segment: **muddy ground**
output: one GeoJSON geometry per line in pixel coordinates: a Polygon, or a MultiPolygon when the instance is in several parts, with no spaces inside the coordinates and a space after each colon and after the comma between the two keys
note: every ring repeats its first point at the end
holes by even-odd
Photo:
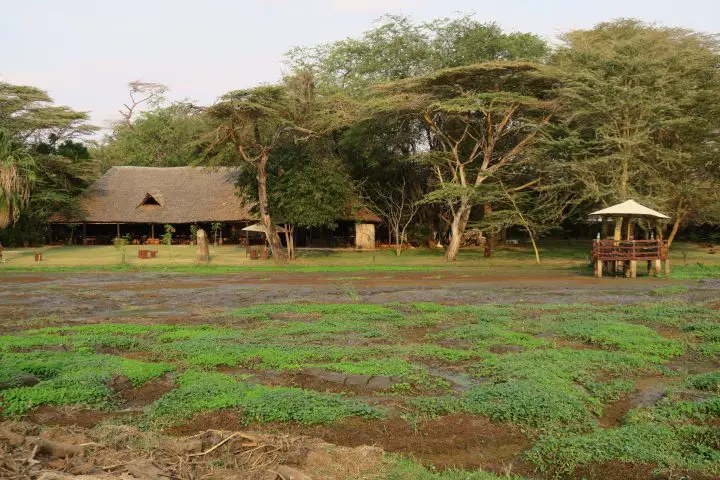
{"type": "MultiPolygon", "coordinates": [[[[551,272],[546,276],[492,276],[459,268],[457,273],[440,272],[274,273],[261,272],[215,275],[196,275],[169,273],[114,273],[0,274],[0,333],[15,331],[50,316],[58,323],[88,323],[123,320],[165,323],[188,323],[207,322],[212,315],[234,308],[261,303],[314,302],[360,302],[365,303],[408,302],[439,302],[449,304],[499,303],[568,303],[625,304],[656,301],[654,289],[671,283],[686,285],[690,290],[672,299],[708,304],[720,298],[718,282],[675,282],[654,278],[625,279],[619,278],[595,279],[586,275],[567,271],[551,272]]],[[[413,428],[405,421],[398,419],[381,424],[359,419],[349,419],[338,425],[317,427],[270,425],[265,430],[295,438],[300,435],[351,448],[375,444],[386,451],[410,455],[440,467],[484,468],[499,473],[511,468],[513,473],[533,476],[533,470],[519,455],[530,445],[528,439],[518,430],[480,418],[454,415],[439,420],[425,420],[413,428]]],[[[27,417],[31,425],[75,425],[87,429],[109,417],[97,412],[42,407],[27,417]]],[[[663,385],[651,379],[635,395],[624,398],[601,419],[602,426],[613,427],[630,408],[653,402],[663,385]]],[[[208,428],[239,429],[243,427],[232,411],[200,417],[176,431],[165,432],[172,435],[192,435],[208,428]]],[[[147,387],[147,392],[128,393],[124,415],[128,415],[167,392],[173,386],[161,379],[147,387]]],[[[583,474],[592,478],[623,478],[623,466],[611,465],[583,474]]],[[[286,383],[304,387],[317,380],[306,376],[289,378],[286,383]]],[[[643,478],[641,474],[629,474],[626,478],[643,478]]],[[[123,392],[122,385],[115,385],[116,390],[123,392]]],[[[327,391],[333,391],[332,385],[325,385],[327,391]]]]}
{"type": "MultiPolygon", "coordinates": [[[[189,321],[232,308],[262,303],[311,302],[342,302],[359,301],[365,303],[410,302],[439,302],[451,304],[478,303],[568,303],[623,304],[656,300],[651,293],[655,288],[669,284],[668,280],[649,278],[630,279],[616,278],[595,279],[585,275],[564,272],[543,276],[491,276],[460,269],[458,273],[410,272],[373,272],[358,274],[316,273],[270,273],[264,272],[216,275],[197,275],[166,273],[108,273],[0,274],[0,320],[16,320],[57,315],[68,321],[86,322],[123,317],[157,317],[189,321]]],[[[693,288],[679,298],[703,303],[716,297],[720,286],[714,283],[684,282],[693,288]]]]}

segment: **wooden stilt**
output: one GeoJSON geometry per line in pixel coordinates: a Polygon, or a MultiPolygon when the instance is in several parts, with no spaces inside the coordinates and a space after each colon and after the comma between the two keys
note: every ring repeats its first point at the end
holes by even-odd
{"type": "Polygon", "coordinates": [[[660,275],[662,271],[661,264],[662,261],[659,259],[657,259],[651,262],[653,262],[653,274],[654,276],[658,276],[660,275]]]}
{"type": "Polygon", "coordinates": [[[118,222],[116,225],[116,237],[119,238],[120,238],[121,234],[120,233],[120,225],[118,222]]]}
{"type": "Polygon", "coordinates": [[[83,240],[83,245],[87,245],[87,236],[86,227],[86,223],[84,223],[82,224],[83,240]]]}
{"type": "Polygon", "coordinates": [[[151,224],[151,239],[153,239],[154,241],[155,235],[154,224],[151,224]]]}
{"type": "Polygon", "coordinates": [[[664,271],[665,275],[669,275],[670,273],[670,262],[669,258],[664,261],[664,271]]]}
{"type": "Polygon", "coordinates": [[[637,276],[637,261],[632,259],[629,263],[630,278],[636,278],[637,276]]]}
{"type": "MultiPolygon", "coordinates": [[[[615,242],[619,242],[622,240],[623,222],[623,217],[615,217],[614,219],[615,223],[614,234],[613,238],[615,242]]],[[[622,271],[623,266],[623,262],[619,261],[616,261],[613,270],[613,274],[617,275],[619,271],[622,271]]]]}
{"type": "Polygon", "coordinates": [[[595,277],[598,278],[602,278],[603,274],[603,263],[605,263],[601,260],[597,260],[595,266],[595,277]]]}

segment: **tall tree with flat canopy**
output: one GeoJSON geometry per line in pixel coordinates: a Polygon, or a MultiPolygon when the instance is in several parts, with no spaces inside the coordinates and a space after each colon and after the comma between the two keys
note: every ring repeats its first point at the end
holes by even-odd
{"type": "Polygon", "coordinates": [[[253,169],[256,175],[258,194],[258,209],[261,221],[265,229],[274,260],[279,263],[287,260],[287,254],[282,245],[269,208],[269,201],[267,175],[267,165],[271,154],[285,134],[299,132],[305,135],[312,133],[294,124],[293,106],[285,85],[257,87],[253,89],[233,91],[225,95],[220,102],[208,109],[208,115],[217,123],[213,135],[214,139],[210,151],[220,149],[224,146],[230,146],[238,158],[247,166],[253,169]]]}
{"type": "Polygon", "coordinates": [[[386,117],[404,118],[407,122],[421,122],[427,132],[427,141],[423,151],[415,156],[430,163],[434,178],[434,189],[425,196],[425,201],[444,204],[450,212],[451,237],[446,253],[448,261],[455,261],[469,219],[472,207],[482,201],[478,194],[479,187],[512,167],[536,141],[540,127],[549,120],[554,104],[545,98],[555,79],[551,70],[536,64],[521,62],[488,62],[464,67],[442,70],[432,74],[393,82],[377,87],[377,96],[368,104],[366,116],[371,119],[386,117]]]}
{"type": "Polygon", "coordinates": [[[95,132],[99,128],[86,123],[90,116],[85,112],[75,111],[65,106],[54,105],[51,97],[44,91],[36,87],[16,85],[0,82],[0,128],[15,138],[27,144],[47,141],[51,136],[59,141],[88,134],[95,132]]]}
{"type": "Polygon", "coordinates": [[[4,197],[4,217],[11,220],[2,233],[2,240],[12,244],[19,244],[25,241],[42,242],[47,229],[47,219],[51,214],[71,209],[75,203],[75,196],[94,170],[86,148],[80,143],[71,140],[96,131],[97,127],[88,124],[88,113],[78,112],[64,106],[57,106],[46,92],[35,87],[0,82],[0,130],[4,131],[2,177],[5,192],[4,197]],[[11,156],[14,160],[8,161],[11,156]]]}
{"type": "Polygon", "coordinates": [[[717,37],[681,29],[656,27],[634,20],[619,20],[601,24],[590,30],[573,31],[562,37],[564,42],[551,60],[564,72],[563,86],[557,90],[560,109],[558,113],[559,126],[547,152],[559,172],[557,176],[574,185],[569,187],[578,193],[576,201],[607,206],[632,198],[673,216],[673,224],[667,241],[671,244],[680,226],[688,220],[711,219],[718,203],[712,200],[720,189],[717,137],[720,126],[720,73],[720,44],[717,37]]]}

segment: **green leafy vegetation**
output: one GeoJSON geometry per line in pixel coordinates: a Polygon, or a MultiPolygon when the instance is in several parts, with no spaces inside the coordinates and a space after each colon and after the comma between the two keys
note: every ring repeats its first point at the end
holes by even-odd
{"type": "MultiPolygon", "coordinates": [[[[717,372],[687,376],[663,366],[689,349],[702,352],[720,342],[717,311],[682,301],[615,306],[567,304],[473,305],[444,305],[433,303],[372,305],[356,303],[330,304],[269,304],[235,309],[221,317],[208,318],[217,325],[151,325],[112,323],[34,328],[0,337],[0,396],[5,415],[20,415],[40,405],[76,405],[109,410],[119,401],[111,387],[113,378],[124,375],[136,387],[167,372],[178,371],[176,387],[146,408],[141,420],[156,428],[175,425],[202,413],[233,408],[245,423],[294,422],[305,424],[331,424],[353,416],[379,421],[398,412],[369,405],[402,401],[403,418],[441,417],[456,413],[489,418],[496,422],[520,427],[536,441],[526,457],[548,476],[569,476],[588,463],[608,460],[655,464],[662,469],[682,469],[714,475],[718,468],[717,423],[720,413],[717,372]],[[338,394],[277,385],[284,375],[306,374],[312,368],[350,375],[392,377],[393,389],[372,392],[373,402],[352,398],[353,390],[338,394]],[[620,427],[600,428],[599,419],[614,402],[628,397],[641,377],[664,375],[672,379],[661,400],[651,406],[638,406],[623,415],[620,427]],[[126,352],[164,363],[147,363],[105,353],[122,354],[126,352]],[[675,328],[678,338],[669,340],[657,331],[675,328]],[[30,375],[35,378],[33,386],[24,386],[30,375]]],[[[387,478],[494,478],[490,474],[457,470],[437,471],[405,461],[388,464],[387,478]]],[[[327,386],[343,391],[342,383],[327,382],[327,386]]]]}
{"type": "Polygon", "coordinates": [[[650,358],[635,354],[602,351],[561,349],[557,350],[532,350],[527,352],[490,356],[473,368],[475,375],[481,378],[482,382],[459,397],[433,398],[421,398],[414,402],[420,411],[434,415],[462,411],[487,416],[495,420],[543,429],[558,429],[584,430],[594,427],[594,415],[600,414],[604,406],[623,392],[631,391],[634,387],[633,383],[626,380],[627,376],[656,371],[657,367],[650,358]]]}
{"type": "Polygon", "coordinates": [[[711,372],[688,377],[685,382],[688,387],[713,392],[720,394],[720,372],[711,372]]]}
{"type": "Polygon", "coordinates": [[[659,424],[633,424],[614,429],[599,430],[588,434],[540,439],[526,456],[543,471],[558,475],[569,475],[579,466],[584,464],[614,460],[623,462],[656,464],[660,467],[672,467],[704,471],[710,474],[718,474],[720,470],[720,453],[717,449],[717,429],[692,425],[675,428],[659,424]]]}
{"type": "Polygon", "coordinates": [[[670,285],[668,286],[659,287],[651,291],[651,295],[658,296],[666,296],[677,295],[689,292],[689,289],[687,286],[677,285],[670,285]]]}
{"type": "Polygon", "coordinates": [[[469,471],[454,469],[446,469],[439,473],[433,466],[425,467],[409,459],[398,457],[390,457],[387,461],[389,464],[385,470],[383,478],[387,480],[404,480],[408,479],[421,480],[488,480],[513,479],[520,480],[520,477],[514,476],[499,476],[488,472],[478,471],[469,471]]]}
{"type": "Polygon", "coordinates": [[[240,408],[247,423],[279,421],[293,421],[306,424],[331,423],[344,417],[355,415],[374,418],[380,416],[380,412],[359,401],[347,400],[338,395],[321,394],[296,388],[278,387],[268,387],[260,385],[252,385],[239,381],[228,375],[194,370],[189,370],[178,377],[179,387],[166,395],[150,407],[149,414],[152,420],[170,423],[189,418],[198,413],[226,408],[240,408]]]}
{"type": "Polygon", "coordinates": [[[674,266],[671,272],[671,278],[676,279],[686,279],[693,280],[708,278],[720,278],[720,265],[708,265],[700,263],[694,263],[696,264],[680,265],[674,266]]]}
{"type": "Polygon", "coordinates": [[[99,408],[103,408],[111,405],[113,392],[106,384],[115,376],[126,376],[135,388],[174,369],[171,365],[163,363],[146,363],[114,356],[85,353],[35,352],[31,353],[0,353],[0,380],[11,381],[25,375],[35,376],[39,381],[36,385],[27,387],[17,386],[0,391],[4,411],[11,415],[21,414],[35,407],[43,405],[81,405],[99,408]]]}

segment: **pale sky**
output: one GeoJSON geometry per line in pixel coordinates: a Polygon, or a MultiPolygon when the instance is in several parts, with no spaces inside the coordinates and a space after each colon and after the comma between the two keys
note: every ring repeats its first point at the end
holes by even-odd
{"type": "Polygon", "coordinates": [[[77,0],[0,0],[0,81],[37,86],[48,91],[57,103],[90,112],[94,123],[103,126],[119,117],[117,111],[127,99],[127,82],[138,79],[166,84],[171,89],[168,95],[171,100],[187,99],[208,105],[225,92],[278,80],[283,72],[283,53],[293,46],[315,44],[355,36],[372,27],[373,21],[385,13],[407,14],[420,21],[453,15],[457,12],[472,13],[482,22],[498,22],[504,29],[534,32],[549,40],[570,29],[590,27],[599,22],[621,17],[632,17],[669,26],[679,26],[712,33],[720,32],[720,0],[516,0],[504,2],[480,0],[77,0]]]}

